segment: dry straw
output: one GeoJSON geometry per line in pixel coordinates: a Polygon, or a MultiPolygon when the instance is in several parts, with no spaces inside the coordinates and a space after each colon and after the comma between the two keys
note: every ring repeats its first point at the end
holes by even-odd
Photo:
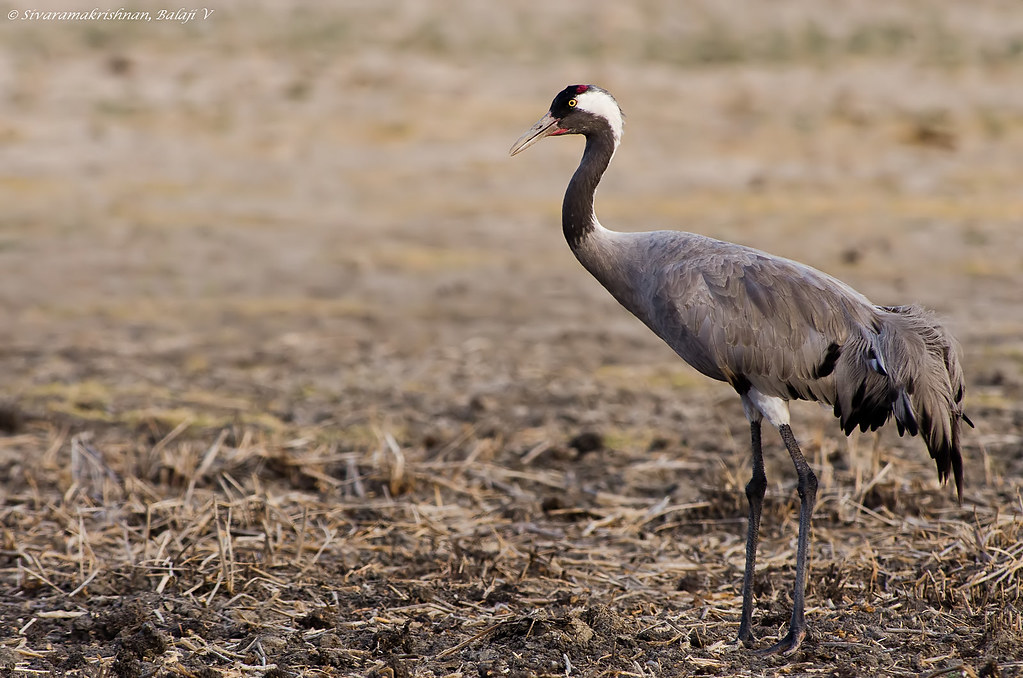
{"type": "MultiPolygon", "coordinates": [[[[741,477],[717,456],[691,449],[668,454],[624,450],[580,456],[554,439],[497,448],[469,433],[431,450],[404,443],[381,427],[376,447],[346,451],[313,435],[290,437],[250,430],[191,431],[175,427],[150,447],[117,431],[75,433],[49,424],[0,440],[4,459],[16,459],[22,483],[5,485],[3,552],[11,635],[0,644],[12,652],[13,667],[29,676],[63,666],[66,675],[121,675],[136,663],[141,675],[196,675],[207,664],[226,676],[265,675],[272,669],[324,675],[471,675],[480,666],[512,666],[517,655],[560,675],[660,675],[670,666],[692,673],[726,674],[751,659],[731,642],[739,612],[738,584],[743,544],[741,477]],[[604,479],[639,468],[643,477],[676,476],[684,466],[702,499],[684,502],[604,479]]],[[[893,675],[940,675],[981,670],[990,661],[1008,676],[1023,666],[1013,653],[1023,642],[1020,581],[1023,570],[1023,506],[994,471],[990,487],[972,486],[962,510],[934,487],[927,466],[889,451],[862,468],[834,467],[837,445],[825,437],[815,464],[823,481],[816,521],[809,614],[815,628],[804,673],[838,660],[868,671],[883,656],[893,675]]],[[[762,634],[783,626],[793,546],[795,502],[790,485],[772,485],[764,521],[769,541],[759,568],[762,634]]]]}

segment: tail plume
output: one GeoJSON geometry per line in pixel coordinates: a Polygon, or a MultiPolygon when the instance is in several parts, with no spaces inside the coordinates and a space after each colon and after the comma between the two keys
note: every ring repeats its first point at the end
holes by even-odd
{"type": "Polygon", "coordinates": [[[963,382],[958,343],[932,314],[919,306],[880,307],[881,315],[872,331],[852,341],[853,345],[844,347],[834,374],[839,387],[834,409],[848,435],[857,425],[863,430],[879,428],[893,414],[900,433],[921,434],[937,467],[939,478],[943,483],[952,475],[961,502],[963,477],[960,437],[961,421],[973,426],[962,410],[963,382]]]}

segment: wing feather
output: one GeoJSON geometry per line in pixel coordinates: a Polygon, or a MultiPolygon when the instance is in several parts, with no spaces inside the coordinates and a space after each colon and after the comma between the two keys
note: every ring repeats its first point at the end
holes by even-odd
{"type": "Polygon", "coordinates": [[[692,366],[708,376],[728,382],[742,394],[752,387],[764,395],[831,403],[844,431],[876,429],[894,415],[900,432],[922,433],[942,479],[953,477],[961,498],[962,468],[959,437],[961,422],[971,423],[962,410],[963,382],[956,342],[932,314],[914,306],[878,307],[842,282],[808,266],[744,247],[688,233],[666,231],[641,234],[607,233],[599,246],[615,249],[577,252],[584,264],[621,303],[645,323],[692,366]]]}
{"type": "Polygon", "coordinates": [[[764,394],[790,398],[795,391],[802,398],[834,402],[834,385],[830,375],[842,347],[859,327],[871,325],[878,310],[865,298],[838,280],[802,264],[729,243],[706,239],[698,249],[699,255],[678,259],[663,268],[651,293],[649,325],[686,360],[706,374],[720,378],[739,374],[764,394]]]}

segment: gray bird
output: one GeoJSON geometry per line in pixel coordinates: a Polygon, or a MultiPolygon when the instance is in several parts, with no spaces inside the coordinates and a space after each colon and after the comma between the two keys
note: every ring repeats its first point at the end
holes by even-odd
{"type": "Polygon", "coordinates": [[[960,443],[961,421],[973,426],[962,410],[963,382],[957,342],[931,313],[918,306],[877,306],[848,285],[809,266],[743,246],[687,232],[667,231],[628,233],[605,229],[598,221],[593,208],[595,190],[622,138],[623,112],[609,92],[593,85],[572,85],[556,95],[548,113],[514,143],[509,152],[514,156],[546,136],[583,134],[586,148],[564,196],[562,219],[565,238],[579,261],[623,306],[643,322],[689,364],[708,377],[729,383],[739,394],[751,431],[752,477],[746,487],[749,515],[738,641],[752,648],[752,588],[766,479],[761,448],[761,422],[764,418],[779,431],[797,471],[800,509],[792,615],[786,636],[759,654],[793,653],[805,637],[804,603],[811,516],[816,500],[817,478],[801,452],[790,426],[788,402],[797,398],[830,404],[846,435],[855,428],[875,430],[894,416],[899,434],[922,435],[942,482],[952,475],[961,502],[963,477],[960,443]]]}

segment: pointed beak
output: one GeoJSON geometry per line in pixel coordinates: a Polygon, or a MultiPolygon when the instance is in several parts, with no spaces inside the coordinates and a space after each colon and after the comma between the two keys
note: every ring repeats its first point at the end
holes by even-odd
{"type": "Polygon", "coordinates": [[[554,118],[549,112],[521,136],[512,146],[509,152],[511,156],[515,155],[528,148],[541,139],[552,134],[559,134],[561,129],[557,126],[560,119],[554,118]]]}

